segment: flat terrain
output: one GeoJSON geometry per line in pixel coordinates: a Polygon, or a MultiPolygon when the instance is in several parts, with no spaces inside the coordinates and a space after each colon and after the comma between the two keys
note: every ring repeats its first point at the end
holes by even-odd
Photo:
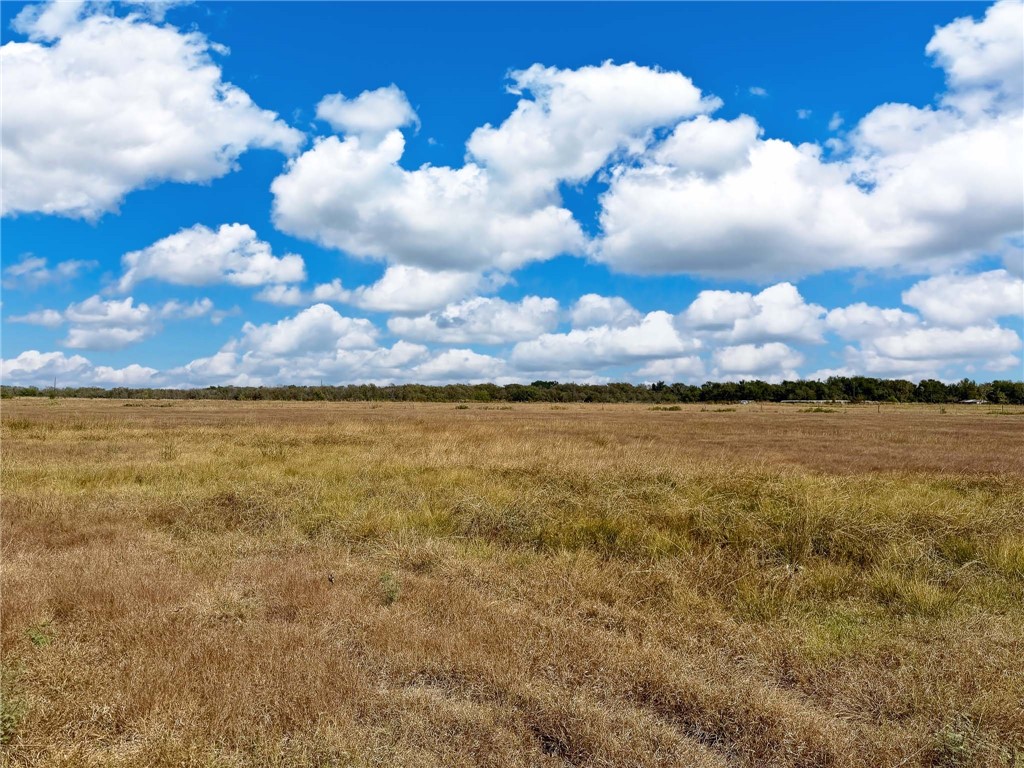
{"type": "Polygon", "coordinates": [[[862,406],[814,411],[804,406],[551,406],[36,400],[2,402],[2,631],[4,763],[13,766],[1021,766],[1024,757],[1024,409],[1005,406],[862,406]]]}

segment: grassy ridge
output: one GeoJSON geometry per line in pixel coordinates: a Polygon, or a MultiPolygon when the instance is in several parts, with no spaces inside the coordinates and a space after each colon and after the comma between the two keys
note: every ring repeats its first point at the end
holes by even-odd
{"type": "Polygon", "coordinates": [[[1014,765],[1024,754],[1024,468],[1018,419],[981,410],[851,408],[831,414],[788,410],[652,412],[644,408],[519,406],[498,412],[478,407],[194,403],[126,409],[119,403],[14,401],[3,406],[3,662],[5,751],[13,765],[897,765],[1014,765]]]}

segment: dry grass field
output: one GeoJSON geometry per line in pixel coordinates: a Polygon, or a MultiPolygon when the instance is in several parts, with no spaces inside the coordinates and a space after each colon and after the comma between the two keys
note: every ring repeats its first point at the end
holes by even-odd
{"type": "Polygon", "coordinates": [[[860,406],[817,412],[797,406],[716,407],[407,405],[55,400],[5,400],[2,406],[2,651],[4,764],[17,766],[1024,766],[1024,408],[860,406]]]}

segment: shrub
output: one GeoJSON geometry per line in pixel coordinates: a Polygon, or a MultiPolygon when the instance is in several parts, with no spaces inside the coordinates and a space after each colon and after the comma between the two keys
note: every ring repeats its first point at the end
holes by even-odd
{"type": "Polygon", "coordinates": [[[385,572],[380,576],[379,583],[381,594],[381,598],[383,606],[390,606],[396,602],[400,595],[400,584],[396,576],[390,572],[385,572]]]}

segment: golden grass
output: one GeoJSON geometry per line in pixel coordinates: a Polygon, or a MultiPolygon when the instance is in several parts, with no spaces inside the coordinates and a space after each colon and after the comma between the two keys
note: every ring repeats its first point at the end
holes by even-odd
{"type": "Polygon", "coordinates": [[[12,766],[914,766],[1021,765],[1024,754],[1024,419],[1020,409],[863,406],[823,413],[778,406],[653,411],[643,406],[491,406],[17,400],[3,402],[2,617],[4,762],[12,766]]]}

